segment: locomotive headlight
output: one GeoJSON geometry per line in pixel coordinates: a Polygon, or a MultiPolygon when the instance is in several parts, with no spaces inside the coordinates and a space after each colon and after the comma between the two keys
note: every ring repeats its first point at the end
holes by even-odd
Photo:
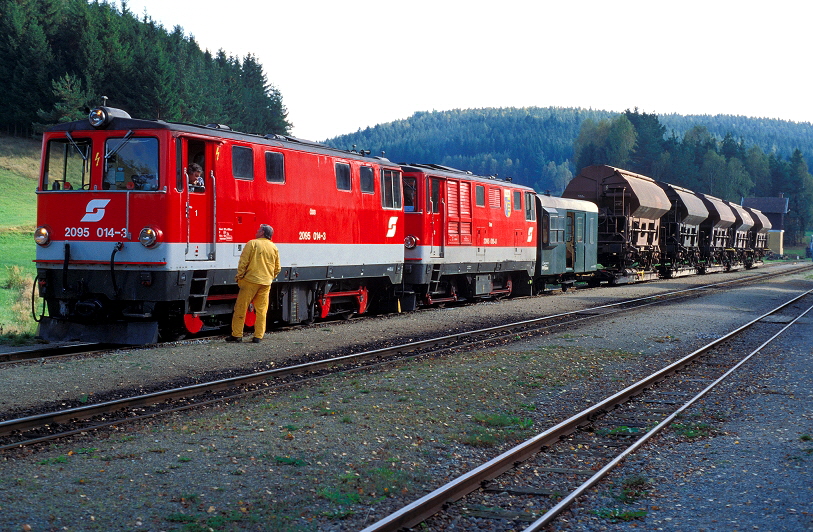
{"type": "Polygon", "coordinates": [[[142,245],[148,248],[155,246],[159,241],[163,233],[158,229],[149,226],[142,229],[139,235],[139,240],[142,245]]]}
{"type": "Polygon", "coordinates": [[[407,235],[404,240],[404,244],[405,248],[410,249],[414,249],[416,246],[418,241],[417,237],[416,237],[412,235],[407,235]]]}
{"type": "Polygon", "coordinates": [[[103,107],[99,107],[101,108],[96,108],[90,111],[88,119],[90,123],[94,128],[98,128],[103,126],[107,122],[109,118],[108,114],[103,107]]]}
{"type": "Polygon", "coordinates": [[[49,244],[51,239],[50,230],[47,226],[40,226],[35,229],[34,235],[34,239],[37,244],[44,247],[49,244]]]}
{"type": "Polygon", "coordinates": [[[97,128],[103,127],[109,124],[113,118],[119,117],[120,118],[131,118],[128,113],[120,109],[102,106],[90,111],[88,119],[92,127],[97,128]]]}

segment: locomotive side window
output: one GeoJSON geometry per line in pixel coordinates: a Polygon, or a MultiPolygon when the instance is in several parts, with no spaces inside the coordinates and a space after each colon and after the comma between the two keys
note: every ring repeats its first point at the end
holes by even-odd
{"type": "Polygon", "coordinates": [[[89,189],[90,171],[89,156],[92,142],[88,139],[73,139],[73,143],[67,139],[55,139],[48,142],[41,188],[43,190],[72,190],[81,189],[87,185],[89,189]]]}
{"type": "Polygon", "coordinates": [[[476,185],[475,190],[475,196],[476,206],[485,207],[485,187],[481,185],[476,185]]]}
{"type": "Polygon", "coordinates": [[[360,166],[360,186],[362,193],[374,193],[374,185],[375,181],[374,174],[374,168],[367,166],[360,166]]]}
{"type": "Polygon", "coordinates": [[[402,205],[400,172],[386,169],[381,169],[382,206],[385,208],[401,209],[402,205]]]}
{"type": "Polygon", "coordinates": [[[536,221],[535,201],[532,193],[526,191],[525,196],[525,215],[526,221],[536,221]]]}
{"type": "Polygon", "coordinates": [[[403,177],[404,197],[404,212],[412,212],[416,210],[417,200],[417,179],[413,177],[403,177]]]}
{"type": "Polygon", "coordinates": [[[515,212],[519,212],[521,208],[521,201],[522,193],[519,191],[514,191],[513,194],[513,200],[512,213],[515,212]]]}
{"type": "Polygon", "coordinates": [[[337,189],[342,190],[351,190],[351,185],[350,168],[349,164],[341,163],[335,163],[335,169],[337,189]]]}
{"type": "Polygon", "coordinates": [[[254,176],[253,159],[253,152],[251,148],[238,146],[232,146],[232,172],[234,177],[240,179],[253,180],[254,176]]]}
{"type": "Polygon", "coordinates": [[[284,155],[282,153],[267,151],[265,154],[266,180],[271,183],[285,183],[284,155]]]}
{"type": "Polygon", "coordinates": [[[105,147],[105,159],[103,185],[104,190],[124,190],[157,191],[159,187],[158,154],[158,140],[154,138],[140,138],[127,137],[107,139],[105,147]]]}

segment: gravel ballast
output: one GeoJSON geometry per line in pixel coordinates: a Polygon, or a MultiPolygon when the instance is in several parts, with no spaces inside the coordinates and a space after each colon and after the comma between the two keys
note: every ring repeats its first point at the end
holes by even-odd
{"type": "MultiPolygon", "coordinates": [[[[799,277],[704,296],[651,314],[631,313],[513,344],[402,364],[386,369],[334,376],[306,385],[271,391],[233,403],[120,427],[116,430],[0,455],[0,530],[290,530],[358,530],[522,439],[630,383],[702,343],[749,320],[778,301],[813,285],[811,280],[799,277]],[[490,413],[503,413],[534,422],[492,431],[475,420],[490,413]]],[[[646,518],[618,524],[596,517],[588,502],[560,526],[599,529],[660,529],[687,530],[776,529],[776,523],[809,528],[811,443],[802,437],[813,434],[811,423],[811,335],[797,333],[719,397],[720,409],[732,412],[715,437],[689,442],[676,439],[664,449],[654,447],[625,465],[625,469],[639,462],[655,480],[648,496],[632,508],[646,507],[646,518]],[[775,433],[784,437],[772,445],[762,443],[775,433]]],[[[0,401],[5,412],[55,400],[70,400],[98,391],[194,376],[226,367],[239,368],[315,352],[367,345],[369,339],[407,337],[419,330],[473,328],[484,323],[483,314],[499,313],[520,318],[660,289],[658,282],[615,289],[588,291],[274,332],[261,344],[231,346],[220,341],[204,341],[45,364],[24,364],[4,369],[0,401]]],[[[694,281],[675,280],[662,286],[672,289],[694,281]]],[[[799,330],[809,331],[810,318],[799,330]]]]}

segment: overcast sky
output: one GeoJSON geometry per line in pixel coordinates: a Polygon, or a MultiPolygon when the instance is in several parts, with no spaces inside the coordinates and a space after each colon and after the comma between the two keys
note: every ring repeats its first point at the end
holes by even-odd
{"type": "Polygon", "coordinates": [[[691,114],[728,114],[813,122],[809,78],[813,3],[784,0],[749,2],[721,0],[685,0],[681,2],[583,0],[579,1],[449,0],[352,1],[326,0],[128,0],[129,10],[140,16],[146,13],[170,31],[178,24],[204,48],[243,58],[250,52],[260,60],[270,83],[281,92],[295,136],[316,141],[410,116],[413,112],[488,107],[560,106],[622,111],[636,106],[644,112],[691,114]]]}

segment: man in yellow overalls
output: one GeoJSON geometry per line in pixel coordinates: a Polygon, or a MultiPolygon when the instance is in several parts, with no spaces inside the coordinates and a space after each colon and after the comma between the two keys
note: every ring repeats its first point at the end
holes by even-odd
{"type": "Polygon", "coordinates": [[[232,335],[226,338],[226,342],[241,342],[246,313],[248,309],[249,303],[253,303],[256,315],[256,320],[252,342],[260,343],[264,335],[271,283],[281,270],[278,248],[271,240],[274,231],[270,225],[262,224],[257,231],[255,239],[249,241],[242,251],[237,270],[236,280],[240,289],[234,310],[232,325],[232,335]]]}

